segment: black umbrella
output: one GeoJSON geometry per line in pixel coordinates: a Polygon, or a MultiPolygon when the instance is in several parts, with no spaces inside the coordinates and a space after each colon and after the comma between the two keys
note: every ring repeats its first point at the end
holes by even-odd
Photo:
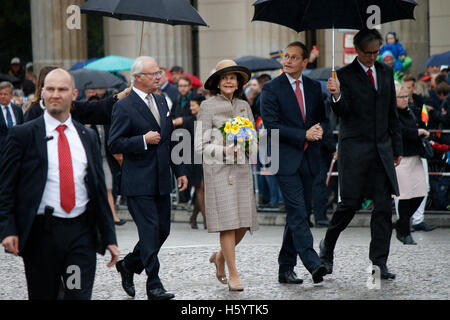
{"type": "Polygon", "coordinates": [[[273,59],[265,58],[254,56],[240,56],[233,60],[240,66],[243,66],[250,70],[251,72],[255,72],[267,70],[274,70],[281,69],[282,65],[277,61],[273,59]]]}
{"type": "Polygon", "coordinates": [[[318,69],[313,69],[308,73],[304,75],[306,75],[310,78],[316,80],[328,80],[331,76],[332,72],[332,68],[316,68],[318,69]]]}
{"type": "Polygon", "coordinates": [[[116,88],[121,87],[124,83],[121,79],[112,74],[108,72],[96,70],[84,69],[85,68],[76,70],[69,72],[75,77],[75,85],[78,90],[90,89],[107,88],[116,88]]]}
{"type": "Polygon", "coordinates": [[[144,24],[145,21],[174,25],[197,25],[208,26],[202,18],[194,7],[193,7],[185,0],[96,0],[90,0],[81,6],[81,13],[93,14],[111,17],[121,20],[135,20],[142,21],[142,25],[140,46],[139,55],[141,55],[142,40],[144,24]]]}
{"type": "Polygon", "coordinates": [[[414,19],[413,11],[417,3],[413,0],[308,0],[258,0],[254,3],[255,11],[252,21],[264,21],[279,24],[291,28],[298,32],[309,30],[324,29],[328,29],[333,28],[333,71],[334,69],[334,28],[357,29],[359,30],[368,27],[367,22],[378,12],[380,13],[379,20],[375,21],[380,24],[393,21],[405,19],[414,19]]]}
{"type": "Polygon", "coordinates": [[[6,74],[0,73],[0,81],[7,81],[13,84],[16,84],[21,82],[21,80],[19,78],[12,76],[8,74],[6,74]]]}

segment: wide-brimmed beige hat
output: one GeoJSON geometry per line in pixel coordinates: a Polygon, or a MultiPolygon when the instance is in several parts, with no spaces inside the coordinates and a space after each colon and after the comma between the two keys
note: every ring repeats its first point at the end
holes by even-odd
{"type": "Polygon", "coordinates": [[[216,70],[207,80],[204,85],[205,89],[210,90],[217,88],[218,78],[223,74],[231,72],[236,73],[241,75],[243,79],[242,85],[248,82],[252,73],[247,68],[242,66],[238,66],[235,61],[227,59],[218,62],[215,69],[216,70]]]}

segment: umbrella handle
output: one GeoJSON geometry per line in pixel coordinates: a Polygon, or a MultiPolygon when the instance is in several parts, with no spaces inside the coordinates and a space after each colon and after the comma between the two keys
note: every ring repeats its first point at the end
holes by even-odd
{"type": "Polygon", "coordinates": [[[337,78],[337,75],[335,70],[332,70],[331,73],[331,77],[335,79],[337,78]]]}

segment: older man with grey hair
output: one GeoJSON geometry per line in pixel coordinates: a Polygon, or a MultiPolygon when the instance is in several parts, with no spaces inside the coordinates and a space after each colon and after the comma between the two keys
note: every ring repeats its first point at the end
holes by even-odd
{"type": "Polygon", "coordinates": [[[176,143],[171,141],[171,136],[174,129],[167,103],[164,97],[154,93],[158,89],[162,73],[156,61],[150,57],[138,57],[134,62],[131,69],[132,91],[128,96],[114,105],[111,124],[110,137],[108,142],[111,152],[123,154],[122,176],[120,189],[122,195],[127,197],[128,208],[136,224],[139,235],[139,241],[132,252],[127,255],[124,259],[119,261],[116,267],[122,278],[122,286],[128,295],[135,297],[135,289],[133,279],[135,273],[139,274],[145,269],[148,276],[147,283],[147,297],[152,300],[165,300],[172,299],[174,295],[166,291],[158,275],[159,267],[158,252],[170,233],[170,212],[171,206],[170,193],[172,189],[170,167],[178,179],[178,186],[182,192],[187,188],[188,183],[182,165],[176,165],[171,158],[171,152],[176,143]]]}
{"type": "Polygon", "coordinates": [[[22,124],[24,121],[23,112],[21,108],[11,102],[13,95],[14,86],[9,82],[5,81],[0,83],[0,107],[2,112],[0,118],[0,151],[2,150],[6,137],[10,128],[18,124],[22,124]]]}

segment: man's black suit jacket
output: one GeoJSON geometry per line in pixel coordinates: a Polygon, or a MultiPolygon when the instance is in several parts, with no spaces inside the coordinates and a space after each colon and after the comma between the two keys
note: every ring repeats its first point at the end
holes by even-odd
{"type": "Polygon", "coordinates": [[[371,159],[374,159],[374,155],[378,154],[391,184],[392,194],[399,194],[398,186],[394,164],[394,157],[402,155],[402,138],[396,103],[396,95],[392,68],[379,62],[375,63],[378,91],[373,86],[369,78],[355,57],[353,63],[339,69],[337,73],[341,88],[341,99],[331,105],[333,112],[339,117],[340,127],[338,150],[338,159],[339,178],[341,197],[352,198],[360,198],[367,187],[367,178],[372,168],[371,159]]]}
{"type": "Polygon", "coordinates": [[[319,172],[320,146],[318,141],[312,142],[308,142],[308,152],[304,153],[304,146],[306,139],[306,131],[319,122],[324,127],[327,121],[325,111],[325,106],[321,91],[320,83],[303,75],[302,77],[303,81],[306,115],[306,121],[303,120],[300,108],[294,91],[286,75],[284,73],[263,85],[261,96],[261,115],[264,125],[268,130],[279,129],[279,146],[271,145],[271,151],[274,152],[274,148],[279,147],[279,160],[280,166],[278,172],[279,175],[291,175],[296,173],[300,167],[302,159],[306,156],[312,174],[316,176],[319,172]]]}
{"type": "MultiPolygon", "coordinates": [[[[3,147],[8,133],[8,128],[3,114],[0,114],[0,149],[1,151],[3,147]]],[[[22,109],[18,106],[13,104],[11,104],[14,114],[16,121],[16,125],[22,124],[24,121],[24,117],[22,109]]]]}
{"type": "MultiPolygon", "coordinates": [[[[48,165],[46,132],[44,118],[42,116],[34,120],[12,128],[7,138],[2,159],[0,163],[0,239],[16,234],[19,238],[19,253],[24,249],[41,201],[47,179],[48,165]]],[[[101,157],[98,141],[93,130],[87,128],[78,122],[73,121],[85,150],[88,162],[88,168],[85,180],[90,201],[88,207],[92,209],[87,211],[88,217],[92,225],[96,227],[97,239],[97,253],[105,254],[106,245],[117,244],[112,213],[108,203],[101,157]]]]}
{"type": "Polygon", "coordinates": [[[170,169],[171,167],[176,177],[185,176],[183,164],[176,165],[171,158],[171,152],[176,143],[171,141],[171,136],[174,129],[171,117],[165,97],[153,93],[160,116],[161,128],[146,104],[133,90],[127,97],[119,101],[114,105],[108,143],[110,150],[113,154],[123,153],[123,158],[121,184],[120,190],[122,195],[127,196],[160,195],[169,195],[172,189],[170,169]],[[161,139],[158,145],[149,144],[146,151],[143,136],[150,131],[156,131],[160,133],[161,139]]]}

